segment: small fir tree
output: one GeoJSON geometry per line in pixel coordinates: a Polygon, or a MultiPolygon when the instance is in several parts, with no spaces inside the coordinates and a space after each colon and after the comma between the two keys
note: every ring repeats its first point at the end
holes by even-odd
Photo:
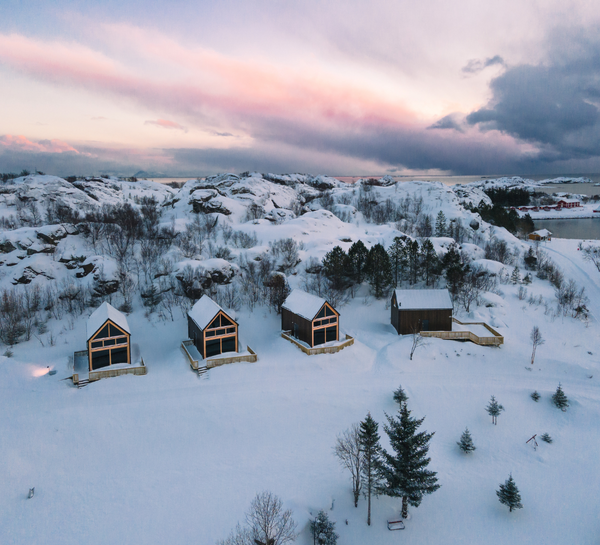
{"type": "Polygon", "coordinates": [[[393,453],[389,453],[382,449],[382,461],[380,473],[382,478],[382,483],[378,492],[391,497],[402,497],[402,517],[406,518],[408,514],[408,505],[419,507],[424,495],[434,493],[440,486],[437,482],[437,473],[426,469],[431,459],[427,457],[430,441],[435,433],[417,432],[424,420],[412,418],[406,404],[403,404],[397,417],[386,416],[388,423],[384,428],[389,438],[393,453]]]}
{"type": "Polygon", "coordinates": [[[552,437],[547,433],[545,433],[541,435],[541,440],[542,440],[550,445],[553,441],[552,437]]]}
{"type": "Polygon", "coordinates": [[[320,545],[336,545],[339,535],[335,533],[335,523],[329,520],[327,513],[321,509],[314,520],[310,522],[310,527],[313,538],[315,544],[320,545]]]}
{"type": "Polygon", "coordinates": [[[376,298],[380,298],[384,296],[393,281],[391,264],[389,256],[384,247],[380,244],[375,244],[369,251],[367,259],[366,269],[367,277],[373,293],[376,298]]]}
{"type": "Polygon", "coordinates": [[[322,263],[324,273],[331,283],[331,287],[336,290],[343,290],[347,285],[347,273],[346,268],[348,264],[348,258],[342,247],[336,246],[324,256],[322,263]]]}
{"type": "Polygon", "coordinates": [[[435,229],[436,237],[443,237],[447,236],[447,224],[445,215],[441,209],[437,216],[436,220],[435,229]]]}
{"type": "Polygon", "coordinates": [[[354,284],[360,284],[364,281],[365,275],[365,267],[368,254],[368,250],[362,241],[358,240],[352,244],[348,252],[348,262],[347,269],[351,279],[354,284]]]}
{"type": "Polygon", "coordinates": [[[376,493],[381,484],[381,480],[379,472],[381,464],[381,453],[380,438],[378,432],[378,425],[368,413],[364,421],[360,423],[360,442],[363,456],[362,461],[361,473],[364,484],[363,489],[363,495],[367,498],[368,504],[368,509],[367,524],[371,525],[371,496],[376,493]]]}
{"type": "Polygon", "coordinates": [[[569,406],[568,399],[563,391],[560,382],[556,391],[552,396],[552,400],[556,407],[560,409],[564,412],[569,406]]]}
{"type": "Polygon", "coordinates": [[[435,279],[439,272],[440,262],[434,247],[430,239],[426,239],[421,246],[421,272],[427,286],[434,283],[435,279]]]}
{"type": "Polygon", "coordinates": [[[511,275],[511,283],[514,284],[520,284],[521,282],[520,271],[518,266],[515,266],[511,275]]]}
{"type": "Polygon", "coordinates": [[[388,251],[393,279],[393,283],[397,287],[402,278],[403,273],[407,265],[406,244],[407,237],[403,236],[404,237],[395,237],[393,242],[388,251]]]}
{"type": "Polygon", "coordinates": [[[500,484],[500,489],[496,493],[501,503],[509,507],[509,513],[514,509],[521,509],[523,506],[521,502],[521,497],[518,489],[511,474],[504,484],[500,484]]]}
{"type": "Polygon", "coordinates": [[[404,390],[401,385],[400,385],[396,391],[394,391],[393,398],[401,407],[403,405],[402,404],[407,402],[409,398],[404,390]]]}
{"type": "Polygon", "coordinates": [[[462,435],[460,440],[457,444],[463,452],[467,454],[476,450],[476,448],[473,443],[471,435],[467,427],[462,435]]]}
{"type": "Polygon", "coordinates": [[[536,402],[538,402],[541,397],[537,390],[530,394],[530,397],[536,402]]]}
{"type": "Polygon", "coordinates": [[[493,425],[497,425],[497,418],[504,409],[504,407],[498,403],[493,394],[489,403],[486,409],[488,413],[492,418],[493,425]]]}

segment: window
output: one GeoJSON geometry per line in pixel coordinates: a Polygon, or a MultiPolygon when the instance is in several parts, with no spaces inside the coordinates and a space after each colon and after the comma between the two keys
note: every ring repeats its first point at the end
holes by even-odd
{"type": "Polygon", "coordinates": [[[314,331],[314,346],[320,345],[325,343],[325,329],[319,329],[314,331]]]}
{"type": "Polygon", "coordinates": [[[330,327],[326,328],[326,342],[335,341],[337,340],[337,327],[333,326],[335,327],[330,327]]]}
{"type": "Polygon", "coordinates": [[[206,342],[206,350],[205,357],[209,357],[220,354],[221,352],[220,347],[221,349],[221,343],[220,339],[215,339],[206,342]]]}
{"type": "Polygon", "coordinates": [[[101,348],[103,346],[103,342],[101,341],[95,341],[97,342],[92,342],[91,345],[92,349],[97,348],[101,348]]]}
{"type": "Polygon", "coordinates": [[[216,330],[208,330],[205,332],[205,336],[208,337],[212,337],[216,335],[216,330]]]}
{"type": "Polygon", "coordinates": [[[335,314],[333,310],[328,306],[327,305],[325,306],[326,312],[326,316],[335,316],[335,314]]]}
{"type": "Polygon", "coordinates": [[[222,328],[224,329],[221,329],[217,330],[216,334],[220,336],[225,334],[226,333],[226,329],[222,328]]]}
{"type": "Polygon", "coordinates": [[[230,334],[235,333],[235,327],[229,327],[231,328],[227,328],[227,333],[230,334]]]}
{"type": "Polygon", "coordinates": [[[320,311],[317,316],[317,318],[321,318],[325,317],[326,307],[324,306],[320,311]]]}
{"type": "Polygon", "coordinates": [[[235,337],[226,337],[222,339],[222,351],[223,353],[228,352],[235,352],[236,350],[235,341],[235,337]]]}

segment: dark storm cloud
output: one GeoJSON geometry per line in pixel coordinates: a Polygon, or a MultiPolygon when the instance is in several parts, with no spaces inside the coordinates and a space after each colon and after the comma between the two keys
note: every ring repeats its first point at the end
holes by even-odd
{"type": "Polygon", "coordinates": [[[464,74],[476,74],[487,68],[491,66],[498,65],[505,66],[505,63],[502,57],[498,55],[488,58],[484,60],[478,59],[473,59],[469,60],[466,66],[461,69],[464,74]]]}
{"type": "Polygon", "coordinates": [[[459,132],[464,132],[463,121],[459,114],[449,114],[436,122],[427,128],[430,129],[451,129],[455,130],[459,132]]]}
{"type": "Polygon", "coordinates": [[[550,49],[548,61],[542,65],[523,65],[510,68],[491,82],[492,99],[487,106],[469,114],[466,119],[469,124],[478,126],[482,130],[496,129],[523,141],[530,142],[539,148],[538,160],[543,162],[564,161],[580,158],[591,158],[600,156],[600,115],[599,108],[600,86],[600,40],[596,33],[578,31],[552,35],[556,39],[550,49]]]}

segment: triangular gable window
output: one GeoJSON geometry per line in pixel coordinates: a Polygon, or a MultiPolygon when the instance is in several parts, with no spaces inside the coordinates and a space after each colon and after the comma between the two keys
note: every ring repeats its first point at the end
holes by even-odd
{"type": "Polygon", "coordinates": [[[327,305],[325,306],[326,312],[326,316],[335,316],[335,314],[333,310],[327,305]]]}
{"type": "Polygon", "coordinates": [[[110,336],[109,331],[109,324],[106,324],[102,329],[98,335],[96,335],[96,338],[106,338],[110,336]]]}
{"type": "Polygon", "coordinates": [[[216,315],[218,316],[209,324],[208,328],[216,328],[221,327],[221,317],[220,315],[216,315]]]}
{"type": "Polygon", "coordinates": [[[325,317],[326,307],[325,305],[320,311],[316,317],[317,319],[325,317]]]}
{"type": "Polygon", "coordinates": [[[229,319],[222,315],[221,316],[221,326],[232,326],[234,325],[229,319]]]}

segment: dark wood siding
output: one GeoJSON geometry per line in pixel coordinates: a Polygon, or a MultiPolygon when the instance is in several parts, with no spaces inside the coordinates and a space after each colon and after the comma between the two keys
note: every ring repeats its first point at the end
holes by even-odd
{"type": "Polygon", "coordinates": [[[392,297],[391,308],[391,322],[394,327],[398,332],[400,334],[399,330],[398,321],[398,312],[395,292],[392,297]]]}
{"type": "Polygon", "coordinates": [[[282,310],[282,331],[289,331],[300,340],[305,342],[312,346],[312,322],[301,317],[284,308],[282,310]],[[298,327],[294,328],[294,323],[298,327]]]}
{"type": "Polygon", "coordinates": [[[204,339],[203,332],[188,315],[188,337],[193,341],[195,346],[202,356],[205,357],[204,352],[204,339]]]}
{"type": "Polygon", "coordinates": [[[399,334],[411,334],[415,328],[419,331],[424,330],[423,325],[428,323],[427,331],[452,331],[452,309],[437,309],[409,310],[395,309],[392,305],[392,322],[396,328],[399,334]],[[394,310],[397,315],[396,325],[394,324],[394,310]]]}

